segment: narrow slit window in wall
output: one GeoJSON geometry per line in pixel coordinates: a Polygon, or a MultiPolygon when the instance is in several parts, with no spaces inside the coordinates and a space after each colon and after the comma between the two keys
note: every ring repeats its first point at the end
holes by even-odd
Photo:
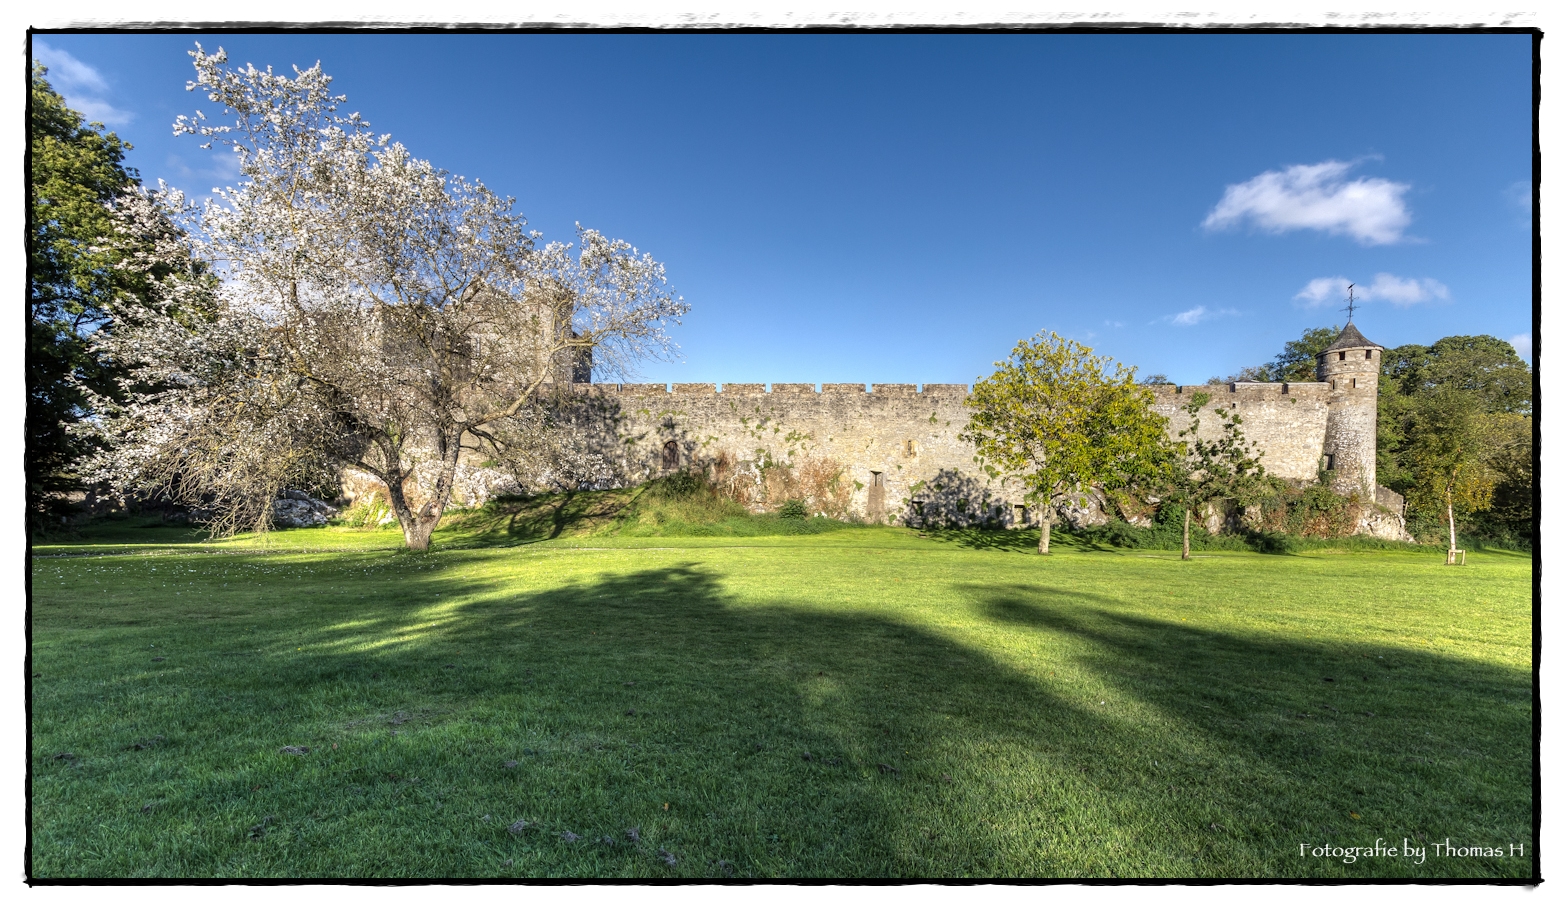
{"type": "Polygon", "coordinates": [[[1357,388],[1357,378],[1351,378],[1351,388],[1357,388]]]}
{"type": "Polygon", "coordinates": [[[1346,360],[1346,352],[1340,351],[1339,356],[1340,361],[1346,360]]]}
{"type": "Polygon", "coordinates": [[[1335,470],[1335,455],[1331,454],[1326,454],[1326,470],[1335,470]]]}
{"type": "Polygon", "coordinates": [[[867,494],[867,516],[872,523],[879,523],[884,520],[886,511],[885,502],[886,495],[883,473],[878,471],[871,471],[871,484],[867,494]]]}
{"type": "Polygon", "coordinates": [[[1365,359],[1369,360],[1373,358],[1373,351],[1368,349],[1365,353],[1365,359]]]}
{"type": "Polygon", "coordinates": [[[905,441],[905,453],[909,456],[918,456],[917,441],[909,439],[905,441]]]}

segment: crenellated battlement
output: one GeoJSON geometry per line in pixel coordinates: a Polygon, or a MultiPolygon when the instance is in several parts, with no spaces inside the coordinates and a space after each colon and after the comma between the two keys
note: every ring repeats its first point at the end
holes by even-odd
{"type": "MultiPolygon", "coordinates": [[[[986,474],[965,434],[970,417],[968,384],[769,383],[576,383],[570,389],[581,404],[577,418],[617,469],[619,481],[633,483],[676,469],[722,463],[744,472],[784,465],[831,474],[851,488],[850,509],[875,520],[928,520],[933,513],[957,520],[1016,520],[1023,493],[1014,483],[986,474]]],[[[1190,429],[1189,405],[1198,394],[1207,396],[1198,414],[1200,437],[1216,439],[1226,421],[1214,412],[1219,408],[1240,418],[1244,435],[1270,475],[1306,482],[1316,481],[1323,469],[1336,470],[1334,485],[1358,488],[1374,482],[1375,382],[1380,350],[1352,330],[1321,356],[1318,381],[1275,383],[1242,382],[1147,386],[1155,412],[1166,418],[1171,439],[1190,429]]]]}
{"type": "MultiPolygon", "coordinates": [[[[690,395],[705,396],[799,395],[966,398],[972,387],[966,384],[857,383],[666,383],[577,383],[572,386],[576,394],[594,393],[636,395],[690,395]]],[[[1326,399],[1332,389],[1331,382],[1297,382],[1275,383],[1231,382],[1217,384],[1183,385],[1166,384],[1145,386],[1158,402],[1189,400],[1196,393],[1206,393],[1211,399],[1223,398],[1239,401],[1273,401],[1290,398],[1295,402],[1326,399]]]]}
{"type": "Polygon", "coordinates": [[[572,386],[575,394],[599,393],[605,394],[650,395],[660,394],[713,396],[758,395],[821,395],[825,396],[864,395],[889,397],[936,396],[947,398],[954,396],[966,398],[970,388],[967,384],[880,384],[868,385],[860,383],[808,383],[678,383],[667,384],[627,383],[577,383],[572,386]]]}
{"type": "Polygon", "coordinates": [[[1187,401],[1197,393],[1204,393],[1214,400],[1222,398],[1232,401],[1257,402],[1291,399],[1291,403],[1316,400],[1325,401],[1331,389],[1328,382],[1253,383],[1249,382],[1233,382],[1217,384],[1189,385],[1159,385],[1147,386],[1159,402],[1187,401]]]}

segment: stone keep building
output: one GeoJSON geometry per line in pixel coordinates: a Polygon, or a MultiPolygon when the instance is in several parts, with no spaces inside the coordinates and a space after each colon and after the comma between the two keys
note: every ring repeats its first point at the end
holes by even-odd
{"type": "MultiPolygon", "coordinates": [[[[849,513],[867,520],[895,523],[1035,523],[1023,508],[1020,488],[988,477],[977,468],[974,448],[959,437],[969,418],[967,385],[771,384],[613,384],[582,382],[584,368],[577,364],[572,389],[578,424],[617,471],[616,483],[633,484],[676,470],[725,464],[750,477],[770,465],[796,465],[811,461],[841,469],[849,513]]],[[[1369,341],[1350,323],[1317,361],[1317,382],[1150,386],[1157,412],[1169,419],[1171,437],[1189,423],[1183,408],[1197,392],[1209,395],[1208,408],[1222,406],[1241,415],[1246,439],[1254,443],[1269,474],[1309,483],[1324,477],[1333,489],[1375,501],[1388,511],[1361,528],[1362,532],[1401,538],[1401,497],[1375,483],[1377,384],[1383,348],[1369,341]]],[[[475,504],[487,497],[496,480],[459,482],[455,503],[475,504]]],[[[1068,507],[1066,520],[1094,523],[1106,519],[1102,512],[1074,513],[1068,507]]],[[[1202,434],[1218,434],[1220,419],[1202,419],[1202,434]]]]}

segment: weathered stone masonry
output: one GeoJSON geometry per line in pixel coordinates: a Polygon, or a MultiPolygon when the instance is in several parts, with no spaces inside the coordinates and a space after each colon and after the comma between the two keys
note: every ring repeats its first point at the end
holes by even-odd
{"type": "Polygon", "coordinates": [[[831,459],[844,468],[842,481],[853,486],[850,509],[860,516],[900,520],[908,504],[922,496],[923,488],[948,476],[953,484],[963,484],[976,508],[987,492],[997,506],[1019,498],[977,474],[972,446],[958,438],[968,419],[966,385],[872,385],[826,384],[818,391],[815,385],[774,383],[770,391],[758,384],[676,384],[670,389],[661,385],[575,385],[577,396],[591,396],[600,402],[593,413],[614,413],[621,446],[621,468],[627,481],[636,482],[676,467],[709,464],[721,457],[743,464],[793,463],[805,457],[831,459]]]}
{"type": "MultiPolygon", "coordinates": [[[[851,385],[774,384],[770,392],[762,385],[586,385],[574,386],[577,396],[598,398],[594,413],[613,413],[622,450],[620,464],[626,480],[636,483],[677,467],[708,464],[725,454],[730,461],[791,463],[803,456],[830,458],[844,467],[844,480],[854,485],[850,509],[862,516],[901,520],[914,502],[940,507],[944,515],[963,501],[968,512],[983,511],[983,501],[1006,507],[992,517],[1010,524],[1021,501],[1020,488],[985,477],[975,464],[975,449],[958,437],[969,419],[966,385],[851,385]],[[945,493],[957,487],[957,498],[945,493]]],[[[1331,389],[1327,383],[1234,384],[1152,387],[1156,411],[1170,420],[1171,436],[1189,424],[1183,408],[1197,392],[1209,395],[1200,435],[1217,435],[1221,422],[1211,411],[1220,405],[1240,413],[1247,439],[1257,441],[1265,468],[1278,477],[1314,481],[1322,464],[1331,389]]]]}
{"type": "MultiPolygon", "coordinates": [[[[784,384],[633,384],[574,383],[575,419],[593,445],[614,465],[619,483],[634,484],[677,469],[727,462],[745,469],[821,458],[842,467],[841,483],[851,486],[849,512],[862,518],[908,524],[922,518],[958,523],[1031,521],[1021,508],[1021,488],[983,475],[971,445],[959,438],[969,419],[966,385],[930,385],[784,384]]],[[[1401,498],[1375,483],[1376,395],[1382,348],[1366,340],[1351,323],[1317,362],[1317,382],[1150,386],[1156,411],[1167,418],[1172,438],[1189,424],[1184,408],[1198,392],[1209,397],[1202,411],[1201,436],[1215,438],[1223,422],[1212,410],[1221,407],[1239,414],[1246,440],[1256,443],[1269,474],[1308,483],[1325,475],[1333,489],[1370,498],[1401,515],[1401,498]]],[[[459,476],[457,504],[483,502],[497,479],[478,469],[459,476]]],[[[1364,532],[1401,536],[1400,519],[1395,527],[1367,526],[1364,532]]]]}
{"type": "MultiPolygon", "coordinates": [[[[968,420],[967,385],[916,385],[798,384],[737,384],[573,385],[576,396],[611,427],[623,480],[636,483],[673,469],[713,463],[722,455],[732,463],[791,463],[803,457],[829,458],[844,468],[844,481],[854,486],[849,508],[859,516],[902,522],[922,511],[947,519],[987,519],[1010,523],[1020,518],[1020,488],[987,478],[976,466],[974,448],[959,437],[968,420]]],[[[1219,406],[1239,414],[1247,440],[1255,442],[1268,473],[1300,482],[1314,482],[1325,468],[1332,487],[1398,505],[1375,484],[1376,383],[1382,351],[1350,325],[1318,362],[1318,382],[1151,386],[1157,412],[1169,419],[1171,437],[1189,424],[1183,408],[1197,392],[1208,395],[1200,435],[1217,436],[1223,422],[1211,411],[1219,406]]]]}
{"type": "Polygon", "coordinates": [[[1329,385],[1329,417],[1324,436],[1325,467],[1331,471],[1332,485],[1340,492],[1362,492],[1368,494],[1376,490],[1377,391],[1383,348],[1370,342],[1350,323],[1331,346],[1318,357],[1317,378],[1329,385]]]}

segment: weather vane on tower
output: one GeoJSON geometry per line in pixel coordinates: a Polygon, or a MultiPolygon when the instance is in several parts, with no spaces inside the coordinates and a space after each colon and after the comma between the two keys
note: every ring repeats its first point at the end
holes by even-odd
{"type": "Polygon", "coordinates": [[[1345,308],[1348,313],[1348,320],[1351,324],[1355,307],[1355,300],[1353,292],[1354,284],[1351,283],[1348,287],[1348,302],[1345,308]]]}

